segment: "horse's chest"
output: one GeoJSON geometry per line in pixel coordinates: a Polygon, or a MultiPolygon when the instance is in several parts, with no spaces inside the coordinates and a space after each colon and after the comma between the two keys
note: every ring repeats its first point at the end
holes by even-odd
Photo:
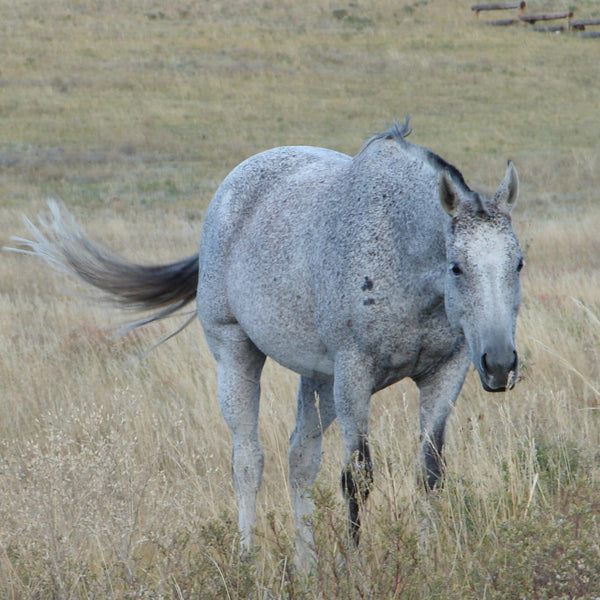
{"type": "Polygon", "coordinates": [[[435,332],[428,330],[419,336],[399,333],[398,338],[393,342],[384,339],[376,352],[371,351],[369,355],[373,357],[375,389],[382,389],[406,377],[417,378],[432,370],[452,352],[456,345],[457,337],[449,330],[442,330],[435,332]]]}
{"type": "Polygon", "coordinates": [[[383,388],[405,377],[414,377],[430,369],[452,350],[456,342],[456,335],[449,326],[444,309],[443,297],[436,295],[423,296],[417,301],[413,299],[408,300],[400,294],[396,296],[374,298],[372,302],[362,302],[362,306],[355,311],[354,318],[348,321],[351,331],[348,342],[356,346],[358,351],[371,358],[377,372],[378,388],[383,388]]]}

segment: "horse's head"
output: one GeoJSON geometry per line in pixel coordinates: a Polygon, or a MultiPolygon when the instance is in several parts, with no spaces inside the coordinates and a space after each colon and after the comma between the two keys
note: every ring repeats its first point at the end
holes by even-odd
{"type": "Polygon", "coordinates": [[[451,218],[446,238],[446,261],[445,302],[447,315],[452,326],[463,332],[472,353],[472,360],[479,374],[483,387],[488,391],[503,391],[514,387],[518,368],[518,357],[515,344],[516,319],[520,305],[520,274],[523,264],[523,256],[511,224],[510,215],[518,195],[519,181],[515,167],[509,161],[506,174],[493,198],[487,199],[455,183],[446,170],[440,177],[440,199],[442,206],[451,218]]]}

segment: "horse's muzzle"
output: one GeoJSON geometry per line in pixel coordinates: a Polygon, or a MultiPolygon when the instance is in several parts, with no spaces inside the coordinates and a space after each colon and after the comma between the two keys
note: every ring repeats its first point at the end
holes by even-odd
{"type": "Polygon", "coordinates": [[[504,352],[496,352],[492,351],[486,352],[482,355],[478,369],[482,385],[485,390],[489,392],[503,392],[512,389],[516,383],[519,363],[517,352],[513,347],[504,352]]]}

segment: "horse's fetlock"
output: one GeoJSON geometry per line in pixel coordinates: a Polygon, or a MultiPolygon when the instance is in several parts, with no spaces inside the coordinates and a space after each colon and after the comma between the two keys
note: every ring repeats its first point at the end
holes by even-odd
{"type": "Polygon", "coordinates": [[[425,471],[422,478],[423,484],[426,491],[434,491],[443,488],[444,479],[443,474],[438,471],[425,471]]]}
{"type": "Polygon", "coordinates": [[[368,446],[365,446],[363,450],[356,450],[353,454],[350,463],[346,466],[342,472],[342,488],[346,497],[353,500],[362,501],[366,500],[373,486],[373,467],[368,450],[368,446]]]}

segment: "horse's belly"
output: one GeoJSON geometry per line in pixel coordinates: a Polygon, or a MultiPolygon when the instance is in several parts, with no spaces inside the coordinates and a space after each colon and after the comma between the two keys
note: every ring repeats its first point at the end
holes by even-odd
{"type": "Polygon", "coordinates": [[[333,361],[325,354],[319,352],[315,353],[305,349],[295,349],[291,353],[289,347],[284,346],[277,347],[271,343],[271,351],[267,354],[281,365],[301,375],[313,378],[325,379],[333,377],[333,361]]]}
{"type": "Polygon", "coordinates": [[[256,346],[265,354],[283,366],[299,374],[311,377],[325,378],[333,376],[333,359],[329,355],[326,348],[319,340],[316,331],[311,328],[307,319],[303,324],[291,319],[279,324],[275,318],[268,324],[263,321],[259,323],[253,318],[249,319],[241,317],[238,321],[246,333],[256,346]]]}
{"type": "Polygon", "coordinates": [[[236,269],[230,280],[229,293],[229,304],[238,323],[255,345],[265,354],[283,366],[303,375],[313,377],[331,377],[333,373],[333,358],[321,340],[315,323],[314,304],[311,291],[307,283],[307,277],[303,278],[279,271],[277,279],[273,278],[268,282],[258,278],[250,279],[246,275],[253,271],[236,269]]]}

